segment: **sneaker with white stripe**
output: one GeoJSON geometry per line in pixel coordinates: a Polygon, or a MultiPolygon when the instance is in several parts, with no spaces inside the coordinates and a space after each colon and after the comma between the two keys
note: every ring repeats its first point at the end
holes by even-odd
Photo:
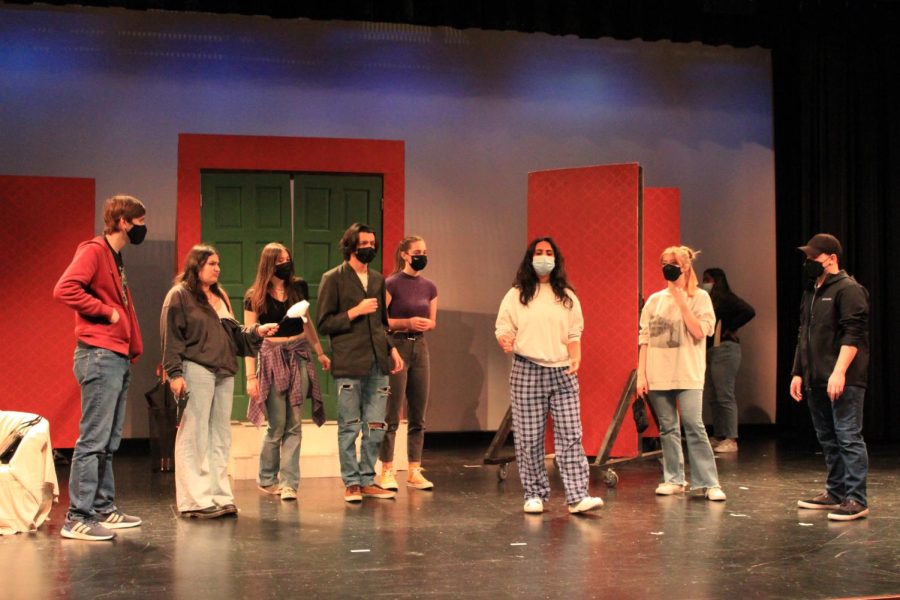
{"type": "Polygon", "coordinates": [[[117,537],[115,533],[95,521],[89,521],[85,522],[69,519],[67,519],[61,531],[62,537],[73,539],[89,541],[100,541],[111,540],[117,537]]]}
{"type": "Polygon", "coordinates": [[[98,514],[98,522],[104,527],[108,529],[122,529],[140,526],[143,522],[139,517],[127,515],[118,510],[104,514],[98,514]]]}

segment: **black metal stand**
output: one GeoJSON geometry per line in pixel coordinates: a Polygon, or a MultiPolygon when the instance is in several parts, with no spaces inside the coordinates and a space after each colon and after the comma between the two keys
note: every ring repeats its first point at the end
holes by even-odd
{"type": "Polygon", "coordinates": [[[498,480],[502,481],[507,478],[509,463],[515,461],[515,454],[500,454],[501,449],[505,446],[507,439],[513,428],[512,423],[511,407],[509,407],[494,437],[485,454],[483,461],[484,465],[499,465],[498,480]]]}
{"type": "MultiPolygon", "coordinates": [[[[623,424],[632,400],[636,393],[636,370],[632,370],[620,397],[613,417],[594,461],[589,465],[594,468],[606,469],[602,476],[604,481],[608,487],[615,487],[619,481],[618,473],[611,467],[635,461],[656,458],[662,455],[660,449],[647,452],[642,451],[644,437],[638,434],[638,454],[633,457],[609,459],[612,449],[623,424]]],[[[515,461],[515,455],[505,454],[501,452],[512,429],[511,406],[507,411],[503,420],[485,454],[483,461],[484,465],[499,465],[498,480],[503,481],[507,477],[509,463],[515,461]]],[[[655,414],[650,406],[651,414],[658,427],[658,421],[655,414]]]]}
{"type": "MultiPolygon", "coordinates": [[[[644,460],[661,456],[661,450],[656,450],[643,453],[642,446],[643,435],[638,434],[638,454],[634,457],[611,459],[609,458],[614,444],[620,431],[632,399],[636,397],[636,369],[631,371],[630,375],[621,395],[613,417],[596,457],[590,467],[606,469],[603,474],[603,478],[608,487],[615,487],[619,479],[617,474],[612,466],[640,460],[644,460]]],[[[651,407],[651,413],[658,426],[658,421],[651,407]]]]}

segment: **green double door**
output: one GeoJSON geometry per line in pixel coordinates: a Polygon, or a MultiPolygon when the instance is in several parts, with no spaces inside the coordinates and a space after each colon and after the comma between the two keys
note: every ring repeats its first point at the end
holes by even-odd
{"type": "MultiPolygon", "coordinates": [[[[346,228],[354,222],[366,223],[375,228],[380,240],[382,228],[382,177],[369,175],[328,175],[297,173],[203,172],[201,178],[201,239],[218,250],[221,262],[220,282],[227,292],[238,320],[243,321],[243,296],[254,280],[262,247],[271,242],[278,242],[291,249],[297,274],[309,282],[311,313],[315,317],[319,284],[323,273],[343,261],[338,242],[346,228]]],[[[236,377],[232,419],[245,421],[248,401],[243,359],[239,359],[240,369],[236,377]]],[[[329,421],[337,417],[333,378],[316,363],[325,401],[326,415],[329,421]]],[[[310,402],[304,401],[304,417],[310,418],[310,402]]],[[[372,266],[381,271],[381,252],[372,266]]],[[[329,351],[329,339],[322,335],[323,346],[329,351]]]]}

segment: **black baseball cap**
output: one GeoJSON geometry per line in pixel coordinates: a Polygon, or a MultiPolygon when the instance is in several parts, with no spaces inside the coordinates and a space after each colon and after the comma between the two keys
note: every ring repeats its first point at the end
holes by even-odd
{"type": "Polygon", "coordinates": [[[813,236],[806,245],[797,248],[805,253],[808,258],[814,258],[822,254],[836,255],[840,258],[842,254],[842,247],[840,242],[835,236],[825,233],[820,233],[813,236]]]}

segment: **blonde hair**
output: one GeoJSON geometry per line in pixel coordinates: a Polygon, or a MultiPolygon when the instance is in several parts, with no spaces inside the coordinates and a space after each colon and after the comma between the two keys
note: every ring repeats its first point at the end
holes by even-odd
{"type": "Polygon", "coordinates": [[[696,292],[699,286],[698,278],[693,268],[693,260],[700,254],[700,250],[695,250],[687,246],[671,246],[664,249],[660,256],[660,263],[665,264],[667,255],[674,255],[680,266],[685,269],[684,274],[686,278],[685,290],[689,296],[693,296],[696,292]]]}

